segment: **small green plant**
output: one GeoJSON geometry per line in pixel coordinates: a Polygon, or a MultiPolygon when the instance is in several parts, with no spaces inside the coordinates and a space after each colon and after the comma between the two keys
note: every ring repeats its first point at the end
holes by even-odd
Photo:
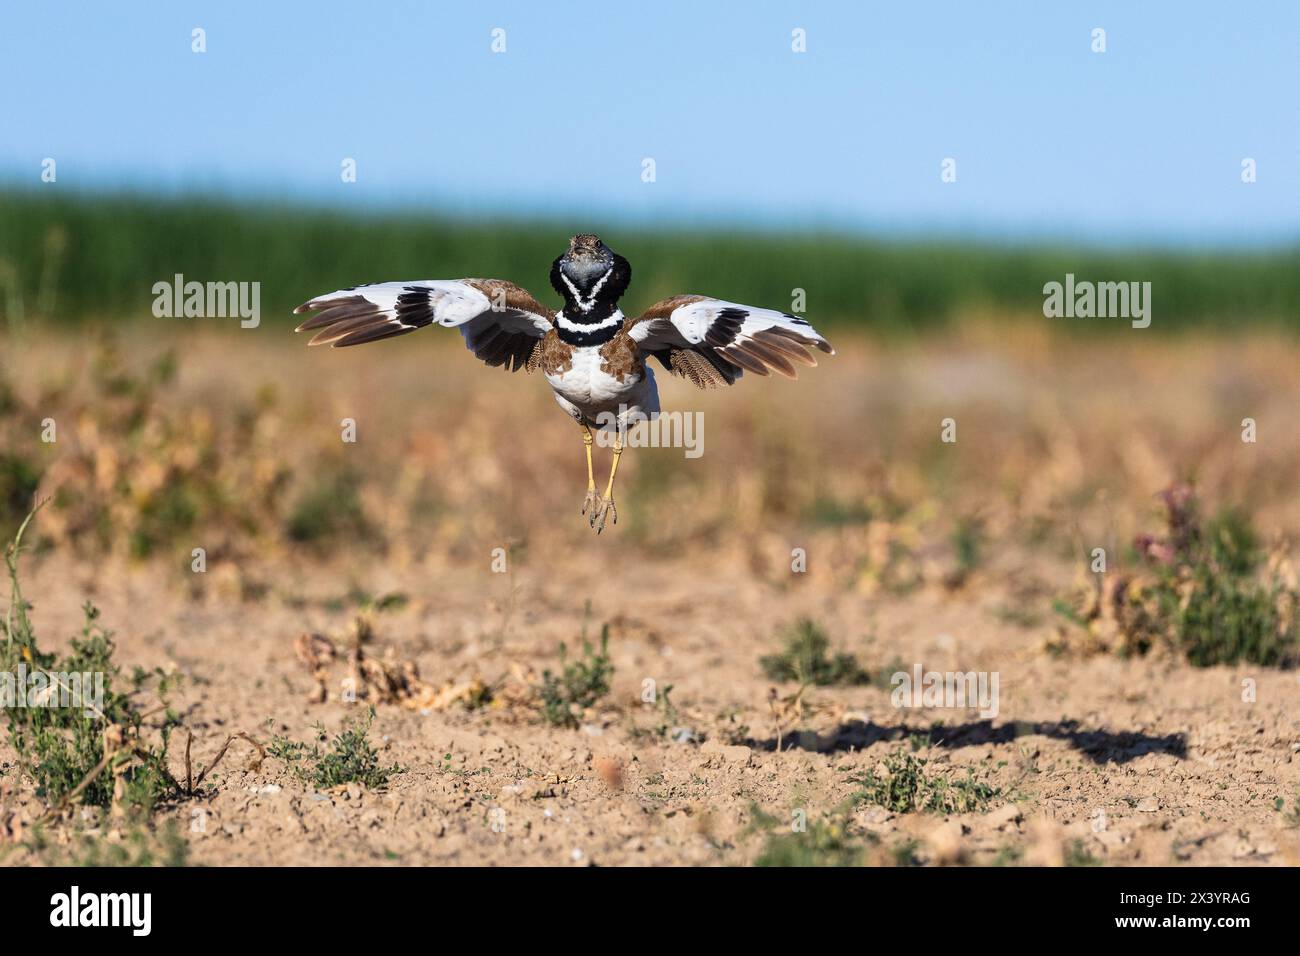
{"type": "Polygon", "coordinates": [[[1284,596],[1282,584],[1276,582],[1265,585],[1227,573],[1219,573],[1212,563],[1200,563],[1191,568],[1191,595],[1184,601],[1183,590],[1167,581],[1159,585],[1158,593],[1163,617],[1175,622],[1181,645],[1190,663],[1204,667],[1245,661],[1270,666],[1294,666],[1300,658],[1300,637],[1295,620],[1287,621],[1281,602],[1294,602],[1294,596],[1284,596]]]}
{"type": "Polygon", "coordinates": [[[571,662],[567,658],[567,647],[562,642],[559,649],[560,674],[556,675],[548,669],[544,671],[540,692],[543,718],[548,724],[573,728],[579,727],[583,713],[609,693],[613,667],[608,656],[609,625],[602,624],[599,653],[587,638],[587,625],[585,620],[582,631],[582,658],[571,662]]]}
{"type": "Polygon", "coordinates": [[[656,709],[662,717],[661,732],[665,732],[678,722],[678,712],[671,700],[671,695],[674,685],[668,684],[659,691],[655,704],[656,709]]]}
{"type": "Polygon", "coordinates": [[[1074,839],[1066,846],[1064,854],[1064,865],[1068,867],[1091,867],[1100,866],[1101,862],[1089,851],[1081,839],[1074,839]]]}
{"type": "Polygon", "coordinates": [[[999,847],[990,864],[996,867],[1006,867],[1017,866],[1022,862],[1024,855],[1023,849],[1017,845],[1008,843],[999,847]]]}
{"type": "Polygon", "coordinates": [[[921,846],[920,841],[912,838],[906,838],[891,848],[890,855],[895,866],[900,867],[908,867],[920,865],[917,853],[921,846]]]}
{"type": "MultiPolygon", "coordinates": [[[[19,522],[29,509],[40,482],[40,472],[34,464],[10,452],[0,453],[0,526],[8,528],[19,522]]],[[[3,414],[4,397],[0,395],[0,414],[3,414]]]]}
{"type": "Polygon", "coordinates": [[[762,832],[766,834],[765,842],[754,862],[758,867],[848,867],[865,865],[867,849],[863,843],[852,839],[848,834],[846,820],[842,813],[835,813],[829,821],[809,821],[798,831],[784,824],[775,816],[764,811],[758,805],[751,805],[750,811],[752,819],[746,833],[762,832]]]}
{"type": "MultiPolygon", "coordinates": [[[[118,684],[126,681],[113,661],[113,635],[99,623],[100,612],[88,602],[83,606],[84,622],[80,637],[72,638],[70,651],[62,656],[40,650],[19,580],[18,561],[24,534],[36,512],[30,513],[5,554],[12,594],[1,628],[0,669],[10,675],[27,674],[29,684],[38,679],[42,688],[27,691],[44,695],[44,702],[31,706],[5,706],[4,711],[9,739],[22,774],[36,785],[36,794],[54,809],[77,801],[102,808],[112,805],[148,817],[158,802],[181,791],[166,766],[171,730],[180,720],[164,703],[161,726],[149,727],[132,697],[152,675],[137,669],[128,692],[118,691],[118,684]],[[149,739],[151,730],[157,732],[158,742],[149,739]]],[[[166,690],[165,680],[157,687],[161,696],[166,690]]]]}
{"type": "Polygon", "coordinates": [[[816,525],[830,527],[840,527],[867,524],[873,519],[873,513],[865,503],[855,500],[847,502],[824,495],[818,495],[807,509],[807,518],[816,525]]]}
{"type": "Polygon", "coordinates": [[[21,844],[32,858],[47,866],[106,867],[179,867],[187,865],[189,848],[175,821],[168,820],[161,828],[152,828],[135,819],[124,831],[111,837],[99,832],[78,831],[66,843],[50,841],[43,828],[38,827],[21,844]]]}
{"type": "Polygon", "coordinates": [[[945,584],[953,588],[960,587],[981,564],[984,541],[984,525],[980,519],[972,516],[966,516],[959,520],[950,538],[957,566],[945,577],[945,584]]]}
{"type": "Polygon", "coordinates": [[[403,592],[388,592],[381,595],[372,595],[358,588],[353,588],[348,596],[355,601],[358,608],[364,613],[383,613],[400,611],[408,606],[410,602],[410,596],[403,592]]]}
{"type": "Polygon", "coordinates": [[[1285,800],[1281,797],[1276,798],[1274,805],[1276,810],[1281,814],[1285,826],[1292,828],[1300,827],[1300,788],[1296,788],[1289,811],[1285,809],[1285,800]]]}
{"type": "Polygon", "coordinates": [[[822,686],[839,685],[861,685],[871,683],[872,675],[862,668],[854,656],[847,653],[839,653],[829,657],[830,641],[824,631],[810,618],[799,619],[786,633],[784,649],[778,654],[763,656],[759,663],[770,680],[822,686]]]}
{"type": "Polygon", "coordinates": [[[795,827],[764,811],[756,805],[749,807],[752,819],[745,833],[765,833],[765,840],[754,862],[758,867],[834,867],[887,866],[905,867],[921,865],[917,853],[920,848],[919,841],[905,838],[886,848],[878,835],[868,832],[858,835],[853,832],[849,811],[852,805],[846,802],[834,808],[821,820],[803,820],[802,825],[795,827]]]}
{"type": "Polygon", "coordinates": [[[367,737],[375,713],[371,708],[363,720],[350,722],[330,740],[324,726],[317,724],[318,742],[311,745],[279,736],[274,738],[268,748],[269,754],[284,761],[299,780],[322,791],[355,782],[373,790],[384,788],[392,776],[404,770],[398,765],[384,766],[367,737]],[[325,750],[319,745],[328,741],[330,746],[325,750]]]}
{"type": "Polygon", "coordinates": [[[1085,627],[1095,635],[1118,635],[1114,649],[1123,654],[1143,654],[1158,646],[1173,648],[1196,667],[1241,662],[1286,667],[1300,663],[1300,598],[1276,567],[1262,568],[1262,553],[1248,520],[1236,509],[1225,509],[1208,521],[1201,519],[1196,498],[1190,486],[1175,485],[1162,492],[1166,528],[1163,535],[1142,534],[1134,545],[1143,566],[1135,573],[1119,573],[1109,587],[1103,585],[1077,596],[1074,602],[1057,601],[1056,610],[1068,625],[1085,627]]]}
{"type": "Polygon", "coordinates": [[[670,699],[673,686],[670,684],[658,689],[652,705],[646,708],[654,714],[654,723],[648,727],[643,727],[632,722],[629,714],[629,732],[635,740],[650,737],[664,739],[670,737],[675,729],[679,729],[679,715],[677,709],[670,699]]]}
{"type": "Polygon", "coordinates": [[[930,761],[900,748],[884,757],[885,776],[880,776],[872,769],[851,778],[861,788],[852,796],[855,803],[864,802],[880,806],[893,813],[907,813],[917,811],[946,814],[977,812],[986,812],[992,800],[1002,795],[999,790],[976,778],[974,771],[968,768],[965,776],[954,780],[927,769],[930,761]]]}
{"type": "Polygon", "coordinates": [[[359,493],[360,478],[347,469],[316,476],[294,501],[286,520],[286,531],[291,540],[306,545],[317,545],[344,537],[355,540],[364,540],[371,536],[373,530],[364,510],[359,493]]]}
{"type": "Polygon", "coordinates": [[[839,823],[811,822],[803,832],[785,832],[775,831],[769,834],[763,847],[755,861],[755,865],[761,867],[850,867],[863,865],[865,861],[865,848],[861,843],[850,838],[839,823]]]}
{"type": "Polygon", "coordinates": [[[891,691],[895,688],[894,675],[898,673],[909,673],[909,668],[900,656],[895,655],[889,664],[877,670],[871,677],[871,685],[886,691],[891,691]]]}

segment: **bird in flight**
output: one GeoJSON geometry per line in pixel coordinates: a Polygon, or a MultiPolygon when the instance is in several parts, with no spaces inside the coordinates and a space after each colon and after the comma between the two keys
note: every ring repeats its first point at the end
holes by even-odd
{"type": "Polygon", "coordinates": [[[589,484],[581,511],[598,534],[617,514],[612,491],[628,425],[657,415],[660,409],[654,373],[645,360],[652,356],[669,372],[705,389],[732,385],[746,372],[765,377],[774,371],[793,380],[796,365],[816,366],[807,346],[834,355],[831,345],[801,317],[698,295],[677,295],[654,304],[636,318],[626,318],[618,305],[631,280],[631,265],[596,236],[583,234],[571,238],[569,249],[553,261],[549,282],[565,304],[558,312],[544,306],[523,288],[501,279],[420,280],[363,285],[316,297],[295,309],[295,313],[317,312],[298,326],[297,331],[318,330],[308,345],[354,346],[410,333],[431,324],[459,328],[469,349],[489,366],[543,373],[560,407],[582,427],[589,484]],[[603,496],[596,491],[592,460],[593,428],[615,431],[611,468],[603,496]]]}

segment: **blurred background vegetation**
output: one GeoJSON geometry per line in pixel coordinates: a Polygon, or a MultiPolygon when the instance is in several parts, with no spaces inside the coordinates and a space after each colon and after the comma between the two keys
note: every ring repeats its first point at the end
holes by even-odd
{"type": "MultiPolygon", "coordinates": [[[[939,327],[963,313],[1041,314],[1044,284],[1072,273],[1080,280],[1152,282],[1155,331],[1209,324],[1231,327],[1258,322],[1295,326],[1300,316],[1300,248],[1263,251],[1180,251],[963,242],[886,241],[844,234],[647,228],[582,220],[469,222],[432,214],[378,214],[198,198],[158,198],[133,195],[76,193],[62,188],[0,191],[0,310],[11,325],[44,318],[72,324],[91,318],[149,317],[153,284],[179,273],[198,281],[260,281],[263,321],[291,323],[290,310],[313,294],[370,281],[467,276],[510,277],[549,303],[548,267],[574,231],[597,231],[633,262],[632,309],[679,292],[700,292],[779,308],[790,301],[794,286],[807,290],[807,314],[830,325],[851,323],[890,334],[939,327]]],[[[1117,329],[1114,320],[1061,320],[1073,332],[1117,329]]]]}
{"type": "Polygon", "coordinates": [[[1074,548],[1079,526],[1121,543],[1144,527],[1154,492],[1174,481],[1195,481],[1210,501],[1250,503],[1278,527],[1291,527],[1300,438],[1284,425],[1294,404],[1300,301],[1300,249],[1223,253],[884,241],[842,234],[653,230],[585,221],[471,223],[433,214],[393,215],[218,200],[0,189],[0,526],[13,529],[35,500],[49,499],[38,533],[41,543],[80,554],[188,562],[195,539],[226,566],[287,552],[316,558],[347,550],[409,557],[476,554],[489,542],[581,544],[591,533],[580,520],[558,523],[583,475],[579,444],[536,380],[485,371],[465,355],[458,336],[429,336],[365,350],[308,350],[292,329],[291,308],[316,293],[382,279],[495,275],[519,281],[549,303],[548,266],[573,231],[597,229],[635,265],[631,309],[683,291],[707,292],[745,302],[789,307],[793,287],[806,289],[808,316],[832,332],[840,353],[793,386],[752,382],[721,394],[695,392],[664,376],[665,405],[713,414],[708,468],[685,467],[676,454],[637,453],[626,468],[628,503],[619,537],[652,553],[671,553],[728,529],[800,528],[841,542],[846,587],[907,589],[922,580],[963,581],[978,562],[978,535],[1017,534],[1074,548]],[[1152,282],[1155,320],[1141,335],[1121,319],[1044,320],[1042,286],[1070,272],[1082,279],[1152,282]],[[180,273],[189,281],[260,281],[262,334],[243,332],[238,321],[153,319],[153,285],[180,273]],[[1238,427],[1246,415],[1268,425],[1267,453],[1244,460],[1238,427]],[[958,409],[971,444],[936,444],[936,423],[958,409]],[[365,420],[365,454],[352,455],[337,431],[343,416],[365,420]],[[928,533],[952,566],[926,557],[928,533]],[[537,433],[555,438],[522,457],[537,433]],[[58,442],[42,437],[57,422],[58,442]]]}

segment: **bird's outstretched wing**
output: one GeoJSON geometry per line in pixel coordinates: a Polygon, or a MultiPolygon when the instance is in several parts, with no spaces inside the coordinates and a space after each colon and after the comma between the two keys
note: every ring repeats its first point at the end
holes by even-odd
{"type": "Polygon", "coordinates": [[[489,366],[533,370],[540,341],[553,325],[553,313],[522,288],[503,280],[470,278],[455,280],[423,280],[365,285],[316,297],[295,309],[297,315],[312,310],[321,310],[300,324],[296,331],[319,330],[308,345],[352,346],[401,335],[432,324],[459,328],[469,349],[489,366]]]}
{"type": "Polygon", "coordinates": [[[626,330],[641,350],[655,356],[670,372],[685,378],[702,389],[731,385],[746,371],[765,376],[774,371],[789,378],[796,378],[795,365],[816,366],[805,345],[833,355],[834,349],[806,320],[792,315],[696,295],[678,295],[655,304],[638,317],[627,321],[626,330]]]}

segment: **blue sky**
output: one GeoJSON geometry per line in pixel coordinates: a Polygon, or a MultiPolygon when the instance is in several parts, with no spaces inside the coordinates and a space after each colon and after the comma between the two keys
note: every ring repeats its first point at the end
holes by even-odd
{"type": "Polygon", "coordinates": [[[42,158],[58,162],[58,187],[199,190],[375,208],[404,204],[457,211],[846,228],[885,234],[973,234],[992,237],[1224,245],[1295,242],[1300,234],[1300,4],[1163,2],[723,3],[718,2],[582,3],[315,2],[8,2],[0,17],[0,181],[38,184],[42,158]],[[1257,160],[1258,182],[1245,186],[1240,176],[1243,157],[1257,160]],[[206,29],[208,52],[191,53],[191,29],[206,29]],[[357,161],[357,183],[340,182],[343,158],[357,161]],[[940,163],[955,158],[957,182],[941,183],[940,163]],[[806,29],[807,53],[790,51],[794,28],[806,29]],[[1095,26],[1106,29],[1106,53],[1090,50],[1095,26]],[[506,53],[493,54],[491,30],[505,29],[506,53]],[[656,182],[642,182],[642,161],[654,158],[656,182]]]}

